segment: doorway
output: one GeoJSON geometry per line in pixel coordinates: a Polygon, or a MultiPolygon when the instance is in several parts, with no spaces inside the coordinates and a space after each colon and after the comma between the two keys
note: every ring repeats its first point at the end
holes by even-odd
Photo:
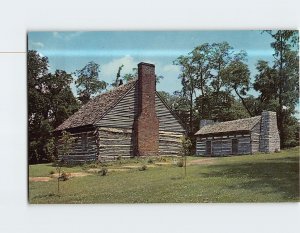
{"type": "Polygon", "coordinates": [[[238,154],[238,139],[232,139],[232,154],[234,155],[238,154]]]}

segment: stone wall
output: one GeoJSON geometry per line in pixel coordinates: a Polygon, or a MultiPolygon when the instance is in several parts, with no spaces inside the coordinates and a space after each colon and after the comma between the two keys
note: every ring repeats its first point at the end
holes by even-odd
{"type": "Polygon", "coordinates": [[[270,152],[279,151],[280,149],[280,139],[277,125],[277,121],[276,112],[264,111],[263,111],[261,120],[260,135],[259,151],[262,152],[270,152]]]}

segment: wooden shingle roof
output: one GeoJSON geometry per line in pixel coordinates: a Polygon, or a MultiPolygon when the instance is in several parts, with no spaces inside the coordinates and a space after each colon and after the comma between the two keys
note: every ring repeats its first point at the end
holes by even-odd
{"type": "Polygon", "coordinates": [[[105,114],[107,112],[117,104],[126,94],[136,84],[137,80],[136,79],[102,94],[92,99],[87,103],[81,107],[78,111],[71,116],[55,129],[55,131],[59,131],[67,129],[79,127],[88,125],[92,125],[96,122],[100,120],[105,114]]]}
{"type": "Polygon", "coordinates": [[[261,116],[256,116],[254,117],[241,119],[217,123],[211,125],[207,125],[200,129],[195,135],[205,135],[210,134],[225,133],[241,131],[250,131],[254,126],[260,122],[261,118],[261,116]]]}

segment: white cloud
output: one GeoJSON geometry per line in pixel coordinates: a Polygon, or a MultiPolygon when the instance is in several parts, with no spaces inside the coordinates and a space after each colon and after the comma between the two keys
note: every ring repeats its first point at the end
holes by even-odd
{"type": "Polygon", "coordinates": [[[37,49],[45,47],[43,46],[45,45],[41,42],[33,42],[33,40],[30,44],[32,48],[33,49],[37,49]]]}
{"type": "Polygon", "coordinates": [[[137,67],[138,62],[134,60],[134,58],[130,56],[124,56],[124,57],[117,59],[115,59],[111,61],[108,63],[101,65],[100,70],[101,68],[101,74],[105,81],[110,82],[112,81],[112,77],[113,79],[116,75],[119,67],[123,64],[125,66],[122,68],[121,75],[123,75],[127,73],[132,73],[132,69],[137,67]]]}
{"type": "Polygon", "coordinates": [[[52,34],[54,38],[56,38],[66,40],[70,40],[82,34],[84,32],[53,32],[52,34]]]}

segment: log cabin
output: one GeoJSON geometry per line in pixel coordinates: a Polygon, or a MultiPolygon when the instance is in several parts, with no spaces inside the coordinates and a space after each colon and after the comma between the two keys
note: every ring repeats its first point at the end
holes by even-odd
{"type": "Polygon", "coordinates": [[[216,123],[211,120],[200,120],[200,130],[195,134],[197,138],[196,145],[196,154],[200,156],[213,156],[234,155],[251,154],[259,152],[272,152],[280,150],[280,141],[277,123],[276,112],[263,111],[261,116],[258,116],[236,120],[216,123]]]}
{"type": "Polygon", "coordinates": [[[146,63],[138,63],[138,78],[127,83],[119,86],[90,100],[87,104],[83,105],[75,114],[71,116],[55,129],[57,140],[58,156],[66,161],[72,162],[81,162],[101,160],[109,160],[114,159],[120,156],[124,157],[145,156],[175,156],[180,153],[181,145],[181,137],[185,134],[185,130],[179,118],[170,108],[162,97],[156,90],[156,84],[155,65],[146,63]],[[70,132],[72,139],[72,145],[67,156],[62,154],[62,145],[63,147],[62,134],[63,131],[70,132]]]}

